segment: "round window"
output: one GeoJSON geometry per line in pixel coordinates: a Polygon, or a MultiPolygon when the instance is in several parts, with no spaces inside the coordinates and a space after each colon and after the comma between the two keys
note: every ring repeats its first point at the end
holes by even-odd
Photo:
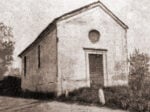
{"type": "Polygon", "coordinates": [[[89,40],[93,43],[95,43],[99,41],[100,36],[100,32],[96,30],[91,30],[89,33],[89,40]]]}

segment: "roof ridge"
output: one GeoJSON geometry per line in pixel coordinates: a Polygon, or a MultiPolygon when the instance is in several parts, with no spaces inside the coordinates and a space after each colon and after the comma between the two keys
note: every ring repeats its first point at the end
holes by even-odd
{"type": "Polygon", "coordinates": [[[100,0],[97,1],[93,2],[87,5],[81,7],[77,9],[71,11],[67,13],[65,13],[62,15],[54,19],[55,23],[56,22],[64,18],[66,17],[64,16],[67,16],[71,14],[76,13],[81,10],[85,10],[83,9],[87,10],[84,8],[89,8],[90,10],[90,5],[92,9],[94,6],[92,5],[95,5],[95,7],[99,5],[106,13],[110,16],[119,24],[123,27],[123,28],[128,29],[128,26],[122,21],[108,8],[107,9],[107,5],[106,7],[100,0]]]}
{"type": "Polygon", "coordinates": [[[20,58],[22,54],[28,49],[36,43],[39,39],[43,37],[43,35],[45,35],[47,30],[51,28],[56,25],[57,21],[61,21],[62,20],[66,18],[64,17],[68,18],[74,16],[74,13],[77,13],[78,15],[78,11],[82,11],[79,13],[81,13],[87,10],[95,7],[98,6],[110,16],[121,26],[125,29],[128,29],[128,26],[117,17],[112,11],[107,8],[107,6],[106,6],[99,0],[94,2],[93,2],[87,5],[81,7],[75,10],[73,10],[60,16],[56,18],[45,28],[33,42],[24,50],[19,54],[19,56],[20,58]]]}

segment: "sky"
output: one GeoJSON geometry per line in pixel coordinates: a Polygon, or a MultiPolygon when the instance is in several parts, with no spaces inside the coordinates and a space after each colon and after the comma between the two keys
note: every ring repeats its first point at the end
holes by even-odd
{"type": "MultiPolygon", "coordinates": [[[[2,22],[7,25],[13,28],[13,32],[15,41],[14,61],[13,66],[16,67],[20,67],[20,60],[17,56],[20,52],[26,48],[29,44],[35,40],[35,39],[41,32],[53,19],[73,10],[77,9],[81,7],[89,4],[99,0],[0,0],[0,22],[2,22]]],[[[133,53],[132,52],[135,48],[139,49],[143,52],[148,53],[150,54],[149,50],[150,46],[150,9],[149,11],[150,5],[150,0],[101,0],[102,4],[103,3],[118,17],[127,25],[129,26],[128,35],[128,45],[129,53],[133,53]]]]}

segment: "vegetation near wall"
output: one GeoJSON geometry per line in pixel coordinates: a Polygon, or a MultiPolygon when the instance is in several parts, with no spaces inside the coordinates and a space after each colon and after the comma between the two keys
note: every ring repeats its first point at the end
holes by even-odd
{"type": "MultiPolygon", "coordinates": [[[[146,80],[149,75],[149,57],[146,53],[142,53],[138,50],[134,50],[136,51],[130,56],[130,67],[129,86],[127,87],[111,87],[103,88],[105,96],[106,103],[104,106],[111,107],[111,108],[128,110],[131,112],[150,112],[150,86],[150,82],[146,80]]],[[[18,78],[8,77],[1,81],[0,82],[0,95],[4,95],[29,98],[45,99],[49,100],[51,99],[59,101],[68,102],[76,102],[82,104],[87,104],[89,105],[94,104],[98,106],[103,106],[100,102],[99,104],[98,89],[86,88],[82,88],[74,91],[68,94],[68,97],[65,97],[65,95],[63,95],[57,98],[56,97],[52,97],[53,95],[49,93],[39,93],[27,91],[26,92],[21,90],[21,79],[18,78]]]]}
{"type": "Polygon", "coordinates": [[[149,67],[149,62],[150,58],[149,58],[148,54],[144,53],[140,53],[140,51],[136,49],[132,55],[130,57],[130,71],[129,82],[130,86],[132,89],[132,90],[141,92],[139,95],[141,95],[142,91],[143,91],[144,87],[145,84],[148,83],[146,79],[150,76],[149,69],[150,65],[149,67]]]}
{"type": "Polygon", "coordinates": [[[149,58],[148,54],[140,52],[139,50],[135,49],[135,51],[131,54],[129,62],[130,62],[130,68],[129,83],[129,87],[120,87],[106,88],[104,89],[106,100],[106,105],[111,107],[115,107],[127,110],[129,110],[132,112],[150,112],[150,95],[149,97],[150,91],[150,83],[148,79],[150,74],[149,71],[149,62],[150,58],[149,58]]]}
{"type": "Polygon", "coordinates": [[[6,24],[0,23],[0,78],[1,80],[6,72],[6,70],[7,72],[9,67],[12,63],[13,59],[14,43],[13,39],[12,28],[8,26],[4,25],[6,24]]]}
{"type": "MultiPolygon", "coordinates": [[[[110,87],[104,88],[104,91],[106,102],[105,106],[118,109],[118,108],[121,109],[128,110],[131,112],[150,112],[150,95],[149,97],[150,91],[150,82],[146,80],[149,75],[149,57],[146,53],[142,53],[138,50],[135,50],[133,54],[131,54],[130,59],[130,69],[129,82],[129,86],[127,87],[110,87]]],[[[80,103],[81,103],[85,102],[90,104],[92,103],[102,106],[99,102],[98,94],[98,90],[93,90],[90,88],[81,88],[81,89],[71,92],[67,98],[66,98],[63,96],[61,96],[59,100],[61,99],[63,101],[76,101],[80,103]]]]}

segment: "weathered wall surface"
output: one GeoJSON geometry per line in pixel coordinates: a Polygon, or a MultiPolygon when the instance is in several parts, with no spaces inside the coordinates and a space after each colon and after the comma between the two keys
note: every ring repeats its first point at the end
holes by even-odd
{"type": "Polygon", "coordinates": [[[98,7],[94,8],[81,14],[79,14],[73,17],[58,22],[57,25],[58,39],[59,37],[58,48],[58,74],[59,86],[58,91],[72,90],[80,87],[89,86],[89,77],[87,74],[87,66],[86,68],[87,63],[85,57],[85,52],[83,48],[105,49],[107,49],[107,57],[106,61],[107,63],[106,67],[107,71],[106,75],[104,77],[105,86],[124,85],[128,83],[128,72],[127,57],[126,30],[124,29],[115,21],[107,14],[101,9],[98,7]],[[94,29],[98,30],[101,34],[100,41],[94,44],[89,40],[88,35],[89,31],[91,30],[94,29]]]}
{"type": "Polygon", "coordinates": [[[56,91],[57,83],[57,63],[56,46],[57,48],[56,39],[56,29],[52,29],[54,30],[52,31],[40,40],[36,45],[26,52],[22,58],[22,62],[24,56],[27,56],[27,70],[26,77],[25,77],[23,72],[24,70],[23,61],[22,64],[22,88],[25,89],[33,91],[38,91],[49,92],[56,91]],[[41,66],[42,67],[38,68],[38,45],[40,45],[41,51],[40,49],[41,55],[41,66]]]}

